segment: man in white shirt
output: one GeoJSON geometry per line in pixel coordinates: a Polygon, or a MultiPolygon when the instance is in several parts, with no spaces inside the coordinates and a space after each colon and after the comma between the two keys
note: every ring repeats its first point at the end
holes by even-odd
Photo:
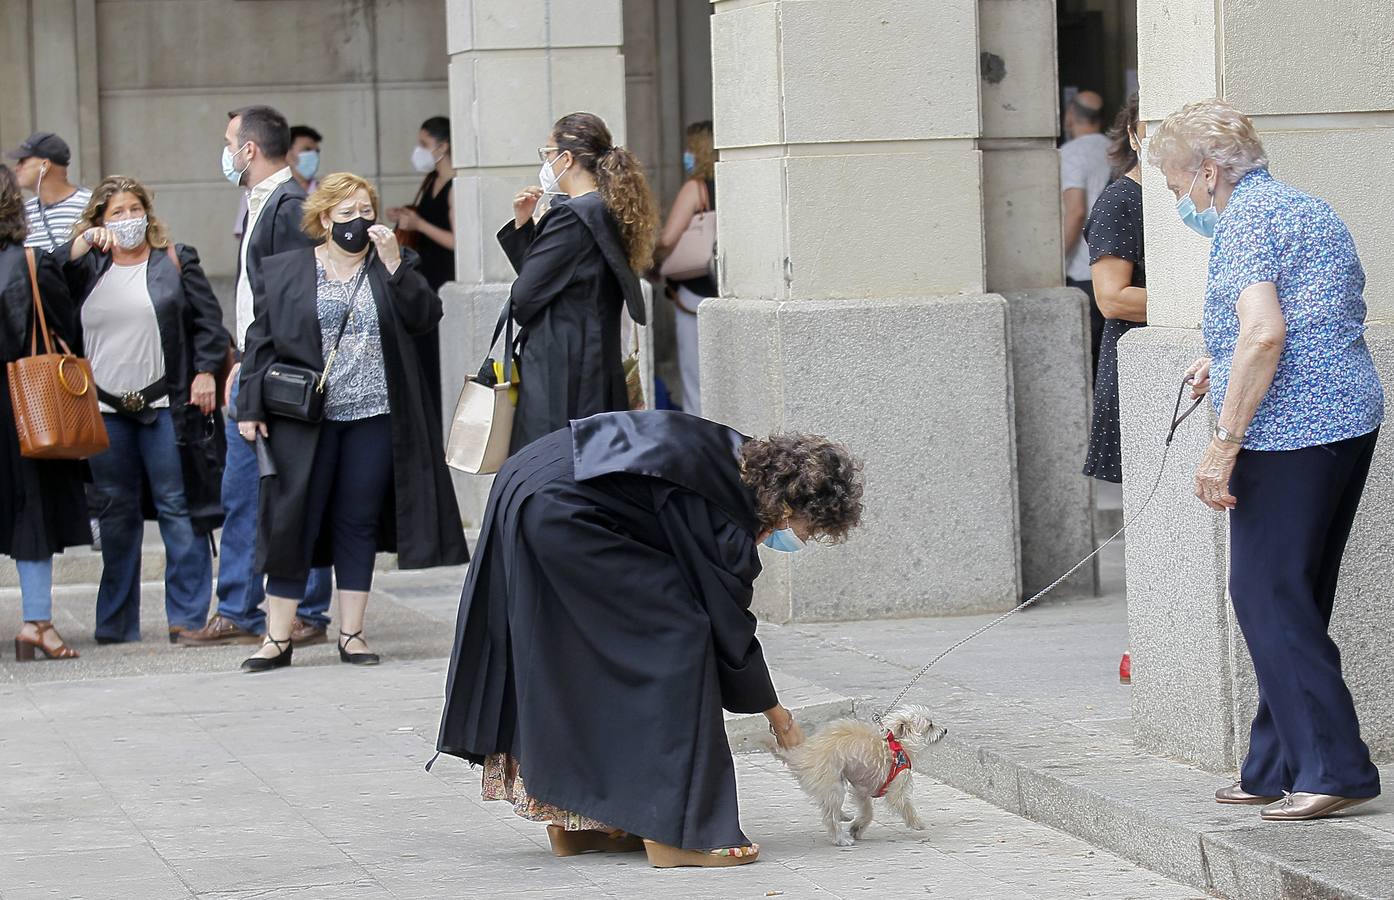
{"type": "Polygon", "coordinates": [[[25,246],[50,251],[71,241],[73,227],[81,218],[91,196],[90,190],[75,185],[68,180],[68,167],[71,161],[70,148],[62,138],[50,132],[35,132],[16,149],[6,155],[17,162],[14,169],[19,187],[34,194],[25,204],[28,229],[25,246]]]}
{"type": "MultiPolygon", "coordinates": [[[[285,117],[268,106],[251,106],[229,112],[222,165],[224,174],[235,186],[247,188],[247,214],[238,255],[236,290],[236,340],[239,352],[245,348],[246,332],[254,318],[263,258],[315,243],[300,229],[305,193],[286,162],[292,136],[285,117]]],[[[225,401],[231,413],[226,422],[228,447],[222,489],[226,518],[223,529],[217,593],[218,611],[202,630],[182,633],[180,642],[197,645],[258,642],[265,629],[263,575],[255,569],[259,491],[259,475],[254,448],[235,430],[239,367],[229,376],[225,401]]],[[[313,569],[292,638],[297,645],[326,641],[332,578],[329,569],[313,569]]]]}
{"type": "Polygon", "coordinates": [[[1062,235],[1067,285],[1083,290],[1090,298],[1092,350],[1096,366],[1104,317],[1095,305],[1088,248],[1082,233],[1089,211],[1110,180],[1111,166],[1108,156],[1110,141],[1103,133],[1103,99],[1094,91],[1081,91],[1066,105],[1065,128],[1069,139],[1060,149],[1062,207],[1062,235]]]}

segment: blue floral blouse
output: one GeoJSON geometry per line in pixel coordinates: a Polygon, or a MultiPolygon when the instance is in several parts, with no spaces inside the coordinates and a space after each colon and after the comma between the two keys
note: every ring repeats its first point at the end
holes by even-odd
{"type": "Polygon", "coordinates": [[[1349,230],[1328,204],[1276,180],[1265,168],[1248,173],[1239,180],[1217,225],[1210,254],[1202,331],[1212,361],[1210,394],[1217,411],[1222,408],[1239,331],[1237,300],[1244,289],[1259,282],[1274,281],[1286,327],[1286,340],[1272,386],[1256,411],[1244,443],[1246,449],[1267,451],[1299,449],[1361,436],[1379,427],[1384,415],[1383,392],[1365,338],[1364,273],[1349,230]]]}

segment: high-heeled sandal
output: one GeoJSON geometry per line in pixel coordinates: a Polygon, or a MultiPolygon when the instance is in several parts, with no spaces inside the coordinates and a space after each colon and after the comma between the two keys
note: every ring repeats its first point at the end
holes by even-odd
{"type": "Polygon", "coordinates": [[[340,630],[339,634],[341,639],[338,643],[339,655],[341,662],[354,665],[376,665],[380,663],[380,658],[378,654],[369,652],[357,653],[349,653],[346,649],[347,644],[355,639],[365,642],[362,637],[362,628],[357,632],[350,634],[340,630]]]}
{"type": "Polygon", "coordinates": [[[78,659],[80,654],[65,644],[52,625],[51,621],[33,621],[25,623],[34,625],[37,631],[36,637],[31,639],[19,634],[14,640],[16,662],[34,661],[38,658],[36,651],[42,652],[44,658],[51,660],[60,659],[78,659]],[[44,637],[51,631],[58,639],[58,646],[52,649],[45,644],[44,637]]]}
{"type": "Polygon", "coordinates": [[[561,857],[571,856],[591,852],[623,853],[643,851],[645,847],[642,839],[623,831],[609,832],[598,830],[577,830],[569,831],[562,827],[550,824],[547,829],[549,839],[554,855],[561,857]]]}
{"type": "Polygon", "coordinates": [[[726,867],[743,865],[755,862],[759,859],[759,845],[753,843],[748,846],[716,849],[707,851],[679,848],[646,839],[643,842],[651,866],[659,868],[686,867],[726,867]]]}
{"type": "Polygon", "coordinates": [[[280,653],[273,657],[252,656],[244,660],[241,666],[241,670],[246,673],[260,673],[291,665],[293,654],[293,645],[291,639],[279,640],[273,638],[268,634],[265,638],[262,646],[269,642],[277,647],[280,653]]]}

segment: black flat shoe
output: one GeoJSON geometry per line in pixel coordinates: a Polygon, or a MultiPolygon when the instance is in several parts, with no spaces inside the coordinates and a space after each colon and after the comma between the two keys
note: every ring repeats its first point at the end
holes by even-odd
{"type": "Polygon", "coordinates": [[[338,643],[339,654],[341,662],[354,665],[376,665],[380,663],[380,658],[378,654],[368,652],[362,653],[348,653],[345,648],[348,643],[356,638],[362,641],[362,630],[353,634],[349,634],[340,630],[339,634],[342,640],[338,643]]]}
{"type": "Polygon", "coordinates": [[[269,671],[291,665],[293,652],[293,646],[290,639],[282,640],[277,640],[268,636],[264,640],[275,645],[281,652],[276,656],[267,658],[256,656],[247,658],[241,665],[241,670],[246,673],[257,673],[269,671]]]}

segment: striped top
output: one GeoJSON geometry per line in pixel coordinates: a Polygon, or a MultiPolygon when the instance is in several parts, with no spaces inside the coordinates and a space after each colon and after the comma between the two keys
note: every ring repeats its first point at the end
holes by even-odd
{"type": "Polygon", "coordinates": [[[45,206],[41,214],[37,197],[29,198],[25,207],[28,224],[28,234],[24,246],[51,251],[73,239],[72,229],[81,218],[91,196],[91,190],[79,187],[70,196],[55,204],[45,206]]]}

